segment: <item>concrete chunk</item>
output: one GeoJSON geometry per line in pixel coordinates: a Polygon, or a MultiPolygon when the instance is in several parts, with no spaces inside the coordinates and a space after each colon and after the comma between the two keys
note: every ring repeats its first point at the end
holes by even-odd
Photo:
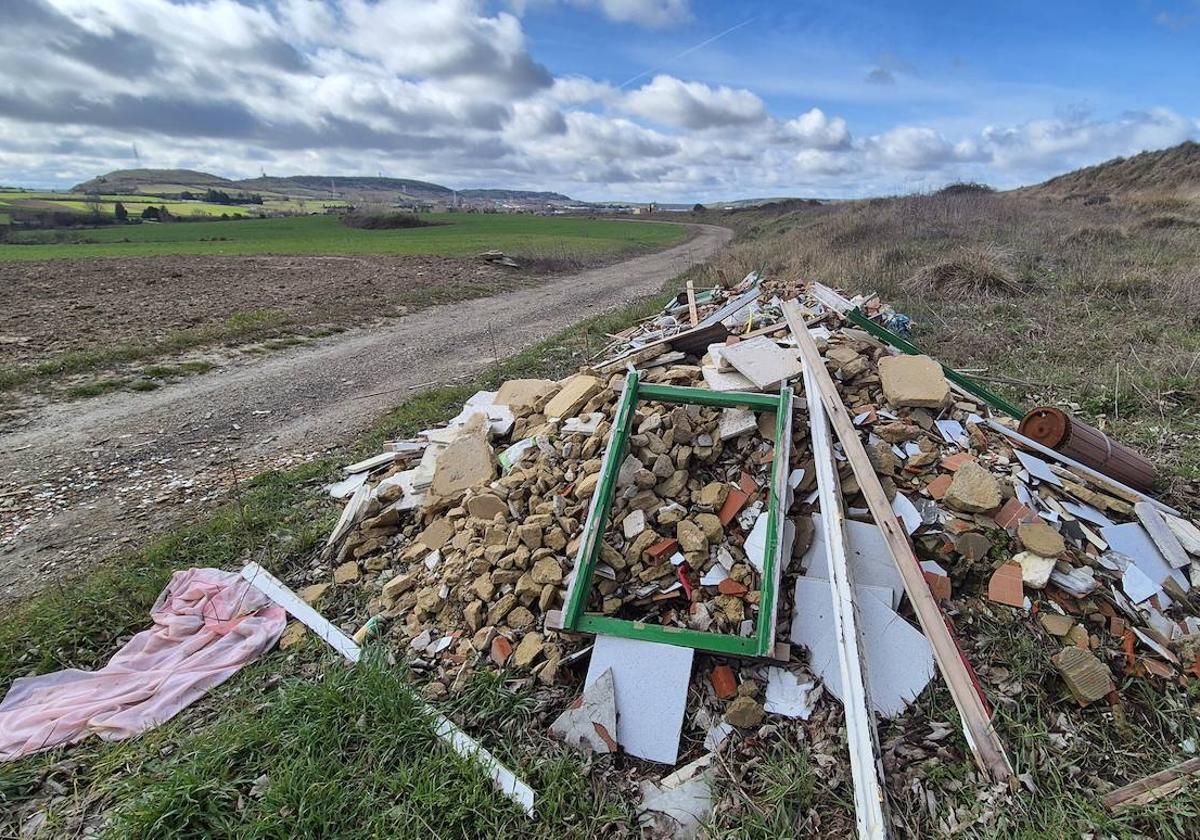
{"type": "Polygon", "coordinates": [[[586,402],[599,392],[601,385],[600,381],[594,377],[582,374],[571,377],[565,382],[561,390],[546,404],[544,413],[547,418],[557,418],[570,417],[576,415],[586,402]]]}
{"type": "Polygon", "coordinates": [[[542,379],[517,379],[504,382],[497,391],[494,403],[501,405],[506,405],[516,413],[534,409],[539,400],[553,393],[558,387],[554,381],[542,379]]]}
{"type": "Polygon", "coordinates": [[[775,389],[783,382],[798,376],[803,372],[795,350],[789,351],[779,347],[774,341],[764,336],[760,336],[728,347],[723,352],[725,359],[741,374],[759,389],[775,389]]]}
{"type": "Polygon", "coordinates": [[[950,391],[948,383],[939,364],[928,356],[901,356],[886,356],[880,359],[878,370],[885,396],[890,404],[897,407],[913,407],[938,408],[949,399],[950,391]]]}
{"type": "Polygon", "coordinates": [[[999,507],[1001,503],[1001,492],[999,483],[993,475],[974,461],[964,463],[954,474],[954,477],[944,497],[945,504],[956,510],[967,512],[986,512],[999,507]]]}

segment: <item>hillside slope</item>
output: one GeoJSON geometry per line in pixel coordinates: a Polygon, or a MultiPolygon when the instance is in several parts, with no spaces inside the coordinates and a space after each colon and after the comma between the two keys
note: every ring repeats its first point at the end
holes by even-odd
{"type": "Polygon", "coordinates": [[[150,191],[147,187],[170,185],[176,187],[203,191],[209,188],[238,191],[240,187],[232,180],[208,173],[184,169],[130,169],[112,171],[71,187],[71,192],[99,192],[107,194],[131,194],[150,191]]]}
{"type": "MultiPolygon", "coordinates": [[[[267,197],[273,196],[300,199],[327,199],[335,197],[352,201],[387,202],[398,200],[414,200],[426,202],[450,202],[456,193],[451,187],[420,180],[384,177],[301,175],[281,177],[271,176],[237,180],[186,169],[131,169],[114,171],[75,185],[70,191],[133,194],[141,193],[171,195],[185,190],[202,192],[212,187],[230,193],[257,193],[267,197]]],[[[559,192],[498,189],[471,189],[458,191],[458,199],[469,203],[488,204],[496,202],[541,203],[569,203],[573,200],[559,192]]]]}
{"type": "Polygon", "coordinates": [[[1101,196],[1116,197],[1171,197],[1189,200],[1200,200],[1200,144],[1189,140],[1176,146],[1165,149],[1145,152],[1126,158],[1116,158],[1103,163],[1057,176],[1037,185],[1020,189],[1015,192],[1044,197],[1069,200],[1094,200],[1101,196]]]}

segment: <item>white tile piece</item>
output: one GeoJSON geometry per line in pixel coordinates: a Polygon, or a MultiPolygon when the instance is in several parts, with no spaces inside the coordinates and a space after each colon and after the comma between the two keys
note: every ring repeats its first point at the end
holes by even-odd
{"type": "Polygon", "coordinates": [[[903,523],[907,533],[911,535],[914,531],[922,525],[922,518],[921,514],[905,494],[897,492],[890,506],[903,523]]]}
{"type": "Polygon", "coordinates": [[[350,497],[360,487],[367,481],[370,474],[366,471],[353,474],[342,480],[326,486],[326,489],[332,498],[337,499],[345,499],[350,497]]]}
{"type": "Polygon", "coordinates": [[[1161,585],[1169,578],[1173,579],[1185,592],[1191,585],[1181,571],[1170,567],[1139,522],[1131,522],[1112,526],[1101,529],[1101,536],[1113,550],[1125,555],[1131,559],[1152,582],[1161,585]]]}
{"type": "Polygon", "coordinates": [[[1014,449],[1014,453],[1024,468],[1032,477],[1056,486],[1062,486],[1061,481],[1052,471],[1048,463],[1036,457],[1014,449]]]}
{"type": "Polygon", "coordinates": [[[596,638],[585,683],[585,690],[607,669],[612,669],[616,693],[618,742],[629,754],[652,761],[674,764],[678,757],[679,740],[686,704],[694,652],[691,648],[602,635],[596,638]]]}
{"type": "MultiPolygon", "coordinates": [[[[875,524],[845,520],[846,554],[852,580],[855,584],[886,588],[889,593],[889,603],[894,607],[898,607],[904,591],[903,579],[892,560],[882,533],[875,524]]],[[[824,540],[822,522],[819,514],[813,514],[814,534],[812,543],[802,560],[806,576],[829,581],[827,548],[824,540]]]]}
{"type": "Polygon", "coordinates": [[[966,448],[969,446],[969,440],[966,432],[962,424],[958,421],[951,419],[946,420],[936,420],[935,423],[941,435],[946,442],[966,448]]]}
{"type": "MultiPolygon", "coordinates": [[[[855,584],[854,589],[864,647],[865,669],[873,707],[886,719],[900,714],[921,692],[935,674],[936,668],[931,647],[923,635],[910,625],[889,606],[889,591],[885,588],[855,584]]],[[[841,681],[836,639],[834,633],[832,594],[829,582],[814,578],[802,577],[796,580],[795,598],[796,604],[790,636],[792,642],[806,647],[810,652],[809,667],[835,698],[841,698],[841,681]]]]}
{"type": "Polygon", "coordinates": [[[761,576],[764,572],[763,568],[765,559],[766,544],[768,536],[767,526],[769,517],[764,514],[760,514],[755,521],[754,525],[746,539],[743,547],[748,559],[751,564],[761,576]]]}
{"type": "Polygon", "coordinates": [[[1062,507],[1071,515],[1088,522],[1101,527],[1109,527],[1115,524],[1110,520],[1099,510],[1089,505],[1075,502],[1063,499],[1061,502],[1062,507]]]}
{"type": "Polygon", "coordinates": [[[805,720],[809,718],[820,695],[817,685],[812,679],[802,679],[792,671],[777,667],[769,667],[768,672],[768,679],[765,697],[764,709],[767,713],[805,720]]]}
{"type": "Polygon", "coordinates": [[[1129,563],[1123,573],[1121,580],[1122,588],[1129,599],[1136,604],[1140,604],[1161,591],[1161,587],[1149,579],[1136,564],[1129,563]]]}
{"type": "Polygon", "coordinates": [[[727,738],[731,734],[735,731],[735,727],[727,722],[721,721],[710,728],[706,735],[704,743],[704,748],[711,752],[716,752],[727,738]]]}

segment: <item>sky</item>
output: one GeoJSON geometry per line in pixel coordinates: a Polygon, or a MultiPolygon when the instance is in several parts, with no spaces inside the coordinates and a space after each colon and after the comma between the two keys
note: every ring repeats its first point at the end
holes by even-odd
{"type": "Polygon", "coordinates": [[[773,196],[857,197],[933,190],[953,181],[972,180],[1007,189],[1100,161],[1200,138],[1200,0],[917,2],[716,2],[685,0],[0,0],[0,183],[60,189],[117,168],[190,168],[236,178],[265,174],[376,175],[422,179],[451,186],[555,190],[583,200],[686,202],[773,196]]]}

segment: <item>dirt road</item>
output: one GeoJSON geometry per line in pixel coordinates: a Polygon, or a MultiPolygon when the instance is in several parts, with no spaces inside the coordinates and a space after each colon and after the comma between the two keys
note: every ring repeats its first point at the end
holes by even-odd
{"type": "Polygon", "coordinates": [[[731,230],[697,225],[697,236],[675,248],[484,299],[426,309],[377,329],[352,331],[310,347],[228,367],[147,393],[120,393],[88,401],[44,407],[23,430],[0,436],[0,603],[24,596],[191,516],[220,497],[235,470],[243,477],[267,467],[299,462],[347,440],[413,391],[479,370],[496,357],[504,358],[592,315],[617,308],[660,287],[669,278],[718,251],[732,236],[731,230]]]}

